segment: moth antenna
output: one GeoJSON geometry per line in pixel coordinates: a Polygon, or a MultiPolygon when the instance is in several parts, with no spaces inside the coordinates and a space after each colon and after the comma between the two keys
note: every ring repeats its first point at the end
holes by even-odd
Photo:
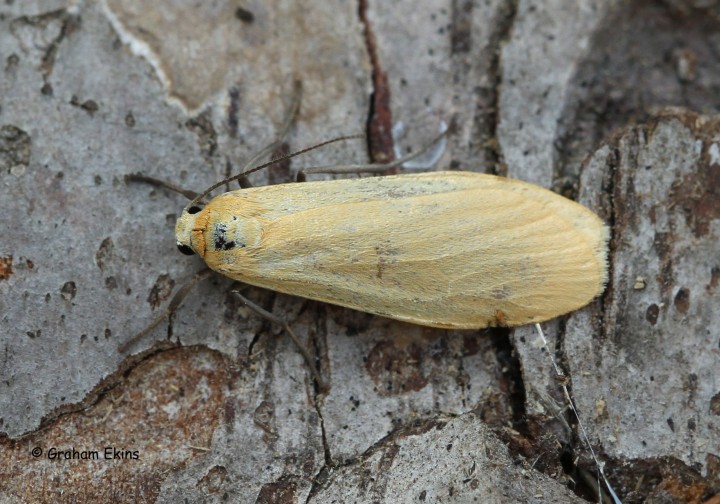
{"type": "Polygon", "coordinates": [[[212,185],[200,195],[196,197],[185,207],[184,212],[196,205],[214,190],[226,184],[239,179],[242,177],[273,165],[287,160],[316,149],[320,148],[333,143],[354,139],[364,138],[365,134],[357,134],[337,137],[326,141],[300,150],[278,158],[233,176],[220,181],[212,185]]]}
{"type": "Polygon", "coordinates": [[[381,173],[393,168],[400,166],[405,163],[420,156],[449,134],[451,130],[447,128],[442,128],[438,134],[416,151],[386,163],[364,164],[341,165],[309,167],[301,169],[297,175],[297,180],[303,181],[305,175],[322,173],[327,174],[344,174],[367,173],[381,173]]]}

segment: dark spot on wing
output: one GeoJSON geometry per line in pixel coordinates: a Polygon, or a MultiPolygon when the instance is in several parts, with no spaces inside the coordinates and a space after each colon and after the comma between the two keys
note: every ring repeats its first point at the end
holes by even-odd
{"type": "Polygon", "coordinates": [[[226,251],[231,250],[237,247],[245,247],[245,244],[239,244],[232,240],[228,240],[226,235],[227,233],[227,226],[223,224],[217,224],[213,232],[215,251],[222,250],[226,251]]]}
{"type": "Polygon", "coordinates": [[[214,240],[214,244],[215,250],[223,250],[227,243],[228,243],[226,237],[227,227],[222,224],[216,224],[213,234],[214,240]]]}

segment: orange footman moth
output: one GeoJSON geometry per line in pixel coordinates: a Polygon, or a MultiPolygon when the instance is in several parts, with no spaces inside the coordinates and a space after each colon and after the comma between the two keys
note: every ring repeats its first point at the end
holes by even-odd
{"type": "Polygon", "coordinates": [[[209,268],[235,280],[289,294],[322,301],[425,326],[472,330],[496,325],[510,327],[546,321],[582,307],[602,292],[607,279],[607,227],[591,210],[544,188],[516,180],[471,172],[443,171],[414,174],[273,185],[240,189],[217,196],[201,209],[197,202],[207,194],[197,197],[184,209],[176,224],[176,243],[182,253],[200,255],[209,268]]]}
{"type": "MultiPolygon", "coordinates": [[[[478,329],[493,326],[511,327],[535,323],[543,322],[583,307],[602,292],[608,277],[607,256],[609,229],[592,211],[577,203],[541,187],[513,179],[471,172],[444,171],[242,188],[219,195],[203,206],[200,202],[218,187],[268,166],[272,161],[214,185],[197,197],[170,184],[137,175],[134,179],[159,183],[193,198],[176,221],[176,243],[182,253],[199,255],[210,269],[244,283],[426,326],[457,329],[478,329]]],[[[162,317],[119,348],[123,351],[154,328],[175,310],[195,282],[207,276],[207,269],[179,291],[162,317]]],[[[298,345],[320,387],[325,388],[309,354],[285,322],[242,298],[252,309],[276,323],[282,324],[298,345]]],[[[303,172],[341,173],[377,171],[373,166],[320,167],[303,172]]],[[[412,155],[380,168],[401,164],[412,155]]],[[[263,150],[266,155],[279,141],[263,150]]],[[[254,166],[260,154],[247,164],[254,166]]]]}
{"type": "Polygon", "coordinates": [[[287,184],[241,189],[216,196],[202,209],[194,202],[184,209],[176,224],[177,247],[184,253],[197,253],[212,270],[244,283],[422,325],[445,328],[474,329],[500,325],[517,326],[548,320],[582,307],[602,291],[607,278],[606,251],[608,232],[602,221],[587,208],[543,188],[515,180],[484,174],[445,171],[402,175],[287,184]]]}
{"type": "MultiPolygon", "coordinates": [[[[607,227],[593,212],[581,205],[541,187],[513,179],[471,172],[445,171],[241,188],[218,196],[202,207],[200,202],[214,189],[273,163],[249,169],[209,188],[185,207],[176,224],[176,243],[182,253],[199,255],[211,269],[240,282],[421,325],[457,329],[475,329],[493,326],[517,326],[545,321],[580,308],[601,293],[607,280],[607,227]]],[[[311,168],[308,172],[368,171],[368,166],[311,168]]],[[[170,313],[183,299],[171,302],[170,313]]],[[[120,347],[122,351],[138,338],[134,338],[120,347]]],[[[291,121],[287,120],[282,130],[284,135],[291,121]]],[[[161,318],[139,336],[156,327],[161,318]]]]}
{"type": "Polygon", "coordinates": [[[197,253],[212,270],[244,283],[422,325],[445,328],[474,329],[500,325],[510,327],[545,321],[582,307],[603,291],[607,276],[607,227],[591,210],[544,188],[516,180],[473,172],[443,171],[414,174],[286,184],[239,189],[217,196],[201,209],[196,198],[184,209],[176,224],[177,247],[185,254],[197,253]]]}

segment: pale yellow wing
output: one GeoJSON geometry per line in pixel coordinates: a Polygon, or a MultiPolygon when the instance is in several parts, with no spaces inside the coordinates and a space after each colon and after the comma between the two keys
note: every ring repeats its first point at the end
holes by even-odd
{"type": "Polygon", "coordinates": [[[434,172],[422,174],[279,185],[233,191],[213,199],[191,222],[178,223],[178,241],[186,228],[193,228],[192,247],[202,255],[210,267],[233,279],[283,292],[429,326],[479,329],[493,324],[513,326],[546,320],[579,308],[601,292],[607,277],[606,253],[608,232],[601,220],[585,207],[537,186],[505,178],[466,172],[434,172]]]}

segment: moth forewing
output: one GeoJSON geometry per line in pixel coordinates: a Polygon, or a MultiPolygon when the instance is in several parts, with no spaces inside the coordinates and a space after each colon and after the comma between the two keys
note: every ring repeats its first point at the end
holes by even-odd
{"type": "Polygon", "coordinates": [[[602,291],[607,278],[607,227],[589,209],[538,186],[505,178],[468,172],[433,172],[429,173],[278,185],[243,189],[219,195],[194,215],[184,211],[176,227],[178,245],[191,247],[214,270],[245,283],[423,325],[450,328],[479,328],[496,325],[514,326],[547,320],[584,306],[602,291]]]}

